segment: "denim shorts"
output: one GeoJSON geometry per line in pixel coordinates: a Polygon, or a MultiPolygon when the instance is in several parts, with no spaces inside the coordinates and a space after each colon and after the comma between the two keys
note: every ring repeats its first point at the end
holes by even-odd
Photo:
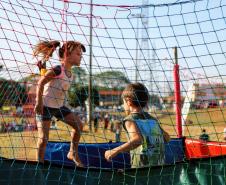
{"type": "Polygon", "coordinates": [[[58,119],[64,121],[64,119],[67,115],[71,113],[71,110],[65,106],[63,106],[59,108],[53,108],[44,106],[43,109],[43,114],[41,115],[37,115],[36,113],[36,120],[39,121],[51,121],[51,120],[53,116],[58,119]]]}

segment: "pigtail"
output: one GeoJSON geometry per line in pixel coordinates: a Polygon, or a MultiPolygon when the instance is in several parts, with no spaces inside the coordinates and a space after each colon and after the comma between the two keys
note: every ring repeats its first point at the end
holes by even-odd
{"type": "Polygon", "coordinates": [[[39,61],[38,61],[37,65],[42,76],[43,75],[44,75],[46,71],[46,62],[50,59],[48,58],[52,57],[53,52],[55,51],[58,46],[60,46],[60,42],[58,41],[42,41],[40,42],[34,47],[33,56],[40,56],[43,58],[39,61]]]}
{"type": "Polygon", "coordinates": [[[34,47],[33,56],[36,56],[41,55],[42,57],[42,61],[48,61],[50,57],[52,57],[53,52],[55,51],[58,46],[60,46],[60,42],[58,41],[42,41],[40,42],[34,47]]]}

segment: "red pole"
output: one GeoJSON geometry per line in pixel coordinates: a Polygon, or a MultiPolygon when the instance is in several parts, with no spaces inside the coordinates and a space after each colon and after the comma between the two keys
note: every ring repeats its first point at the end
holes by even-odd
{"type": "Polygon", "coordinates": [[[181,100],[180,85],[179,68],[178,62],[177,51],[177,47],[174,48],[175,63],[173,73],[174,71],[174,87],[175,91],[174,93],[175,97],[176,113],[176,120],[177,134],[178,138],[181,138],[182,136],[182,123],[181,106],[181,100]]]}

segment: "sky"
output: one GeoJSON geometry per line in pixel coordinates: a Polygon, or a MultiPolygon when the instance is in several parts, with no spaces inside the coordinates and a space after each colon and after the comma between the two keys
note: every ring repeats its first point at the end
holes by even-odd
{"type": "MultiPolygon", "coordinates": [[[[191,83],[221,83],[225,81],[225,63],[226,33],[225,29],[226,21],[226,0],[220,0],[210,1],[206,0],[186,1],[167,0],[157,1],[146,0],[150,6],[142,6],[143,1],[115,0],[93,0],[93,10],[92,49],[93,53],[92,64],[93,73],[97,73],[109,70],[121,70],[131,81],[135,81],[136,68],[137,70],[138,80],[147,84],[148,88],[155,93],[165,91],[169,92],[169,86],[172,86],[173,78],[172,70],[174,61],[174,47],[178,47],[178,59],[180,67],[180,75],[182,83],[182,91],[186,90],[191,83]]],[[[1,76],[9,79],[16,80],[33,73],[37,73],[37,68],[35,65],[37,58],[33,58],[32,53],[32,49],[39,40],[79,40],[87,47],[87,51],[84,55],[83,61],[81,67],[86,69],[89,74],[90,44],[90,1],[85,1],[69,0],[65,2],[57,0],[52,1],[32,0],[2,0],[0,4],[0,37],[1,41],[0,52],[0,61],[4,66],[4,70],[0,72],[1,76]]],[[[48,64],[50,66],[59,64],[57,54],[56,53],[48,64]]]]}

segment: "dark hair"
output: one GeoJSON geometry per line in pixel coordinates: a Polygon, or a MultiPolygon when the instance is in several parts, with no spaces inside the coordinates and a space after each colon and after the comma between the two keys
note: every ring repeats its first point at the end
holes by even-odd
{"type": "Polygon", "coordinates": [[[138,106],[142,107],[142,108],[146,106],[149,100],[149,94],[147,89],[143,84],[139,83],[131,83],[123,90],[122,97],[124,99],[128,98],[132,102],[134,106],[138,106]]]}
{"type": "Polygon", "coordinates": [[[59,57],[62,58],[64,57],[65,50],[66,51],[70,53],[72,52],[74,48],[79,47],[77,46],[81,47],[82,51],[85,52],[86,50],[86,49],[83,44],[79,43],[81,42],[73,41],[66,41],[61,48],[60,46],[60,42],[58,41],[40,41],[34,48],[33,54],[34,56],[38,56],[40,53],[42,56],[42,60],[44,61],[48,61],[50,57],[52,57],[53,52],[55,51],[57,47],[60,47],[59,50],[59,57]]]}

